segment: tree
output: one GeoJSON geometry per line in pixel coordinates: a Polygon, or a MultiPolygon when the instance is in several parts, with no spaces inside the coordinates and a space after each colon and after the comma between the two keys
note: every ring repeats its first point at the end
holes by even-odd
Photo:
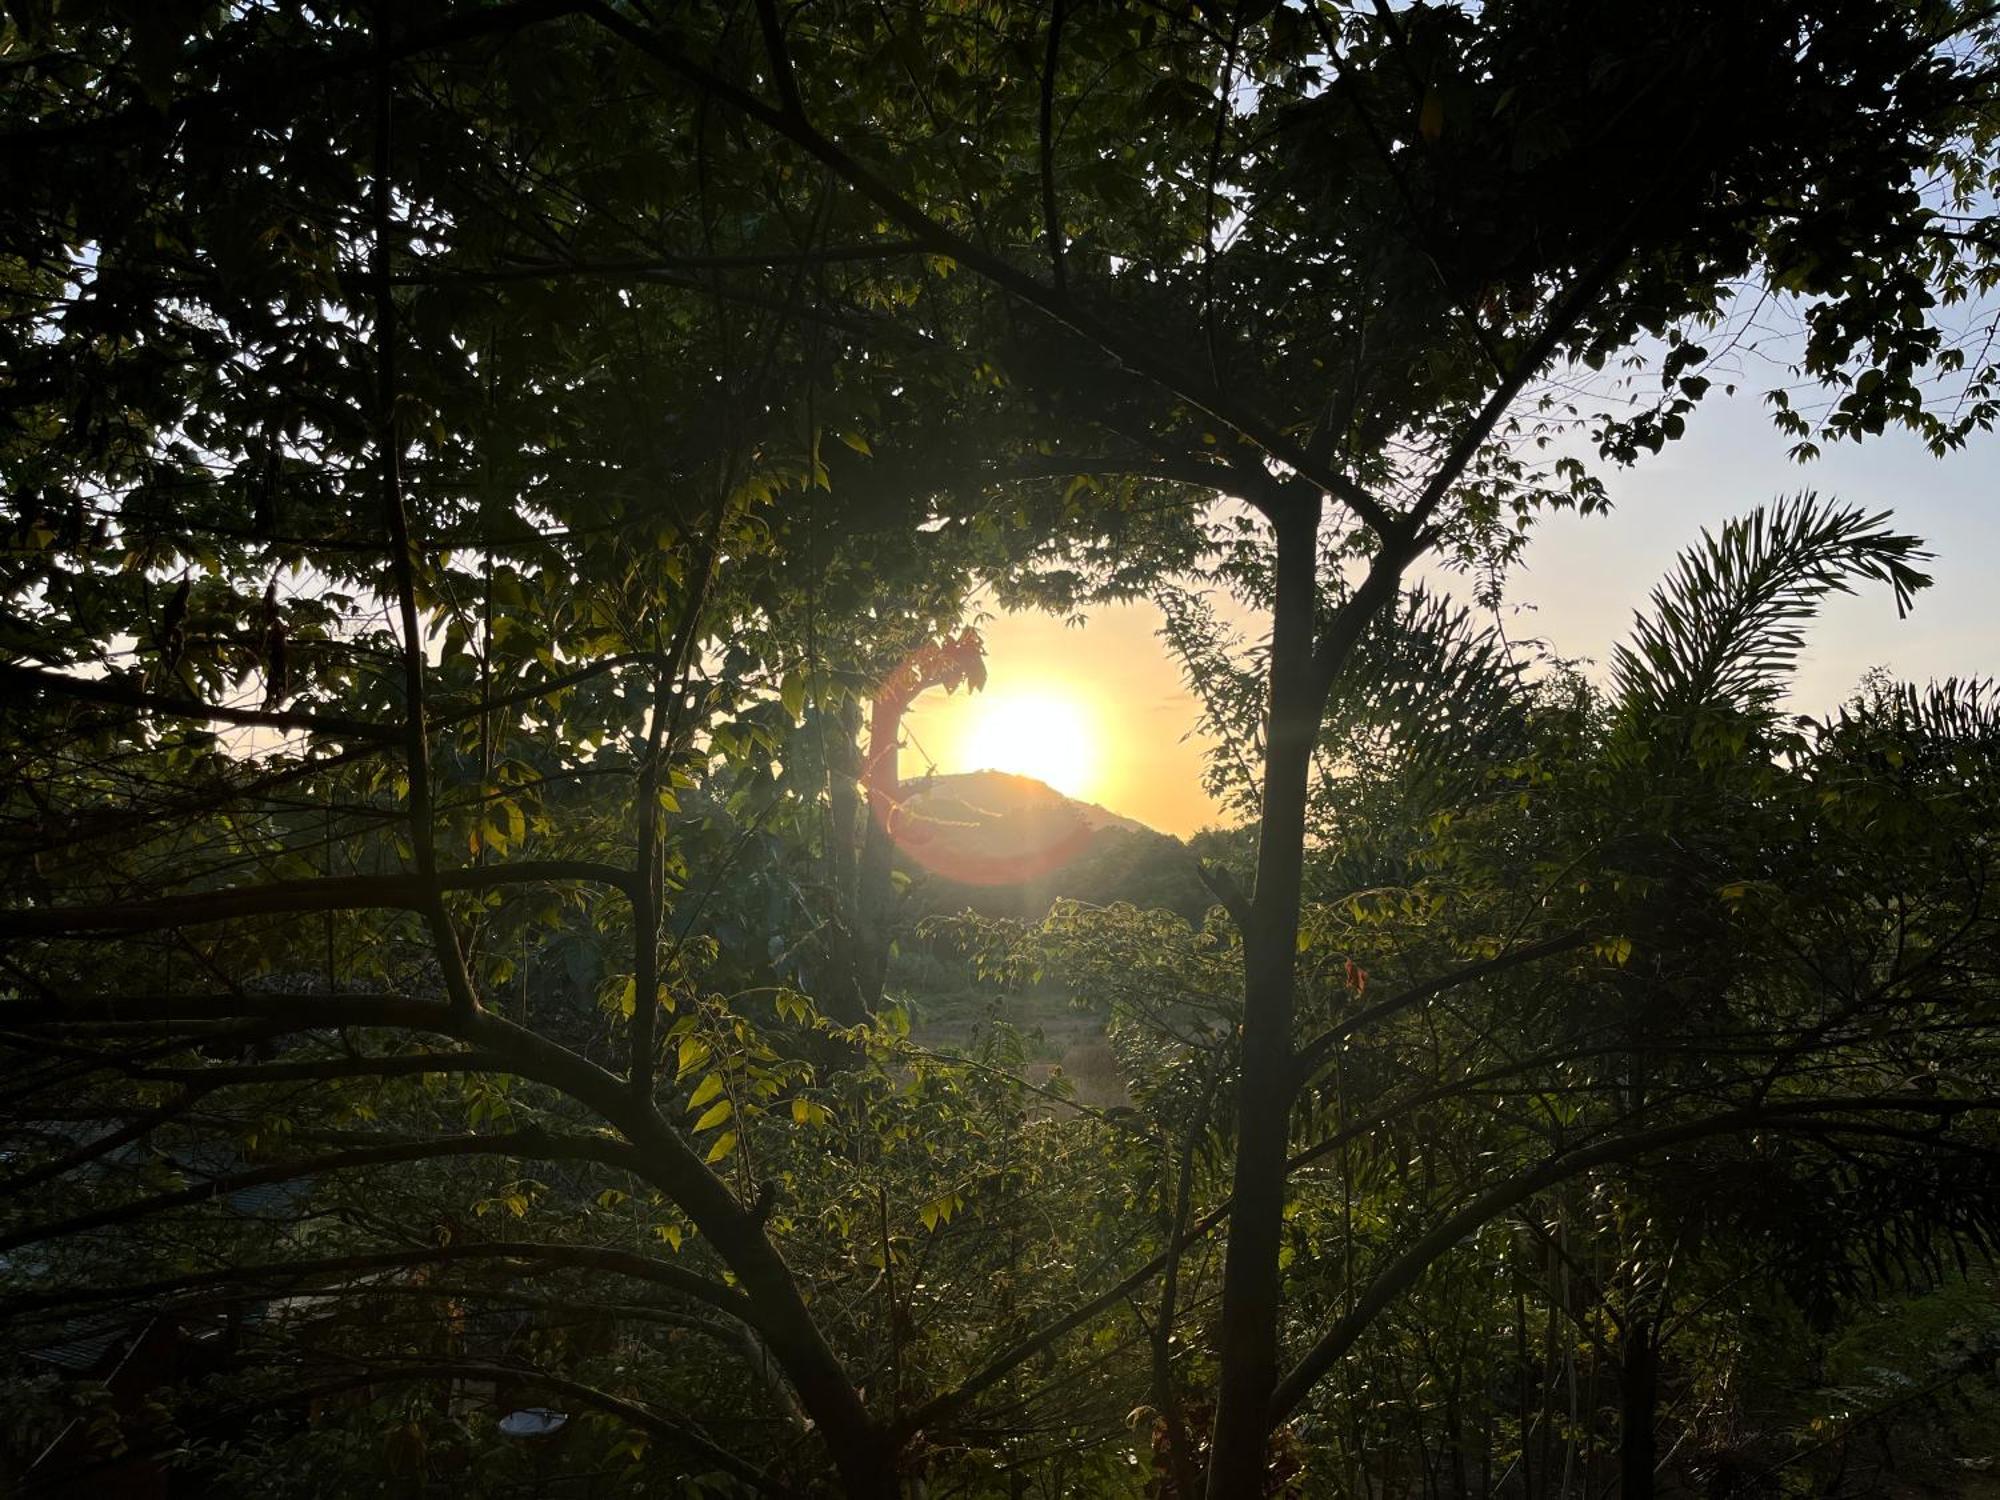
{"type": "MultiPolygon", "coordinates": [[[[1312,1100],[1300,1003],[1312,760],[1330,709],[1371,699],[1369,642],[1420,557],[1504,564],[1538,507],[1602,500],[1582,458],[1534,443],[1581,429],[1614,462],[1678,437],[1751,287],[1801,312],[1803,378],[1841,395],[1820,414],[1778,408],[1805,441],[1908,425],[1941,447],[1990,422],[1992,372],[1948,338],[1947,311],[1991,284],[1992,23],[1978,8],[1872,0],[1760,7],[1512,5],[1241,10],[742,7],[682,12],[527,1],[344,15],[289,7],[26,11],[5,119],[8,429],[0,442],[20,548],[7,569],[7,1029],[24,1037],[17,1124],[42,1131],[9,1243],[74,1245],[274,1179],[381,1185],[406,1162],[453,1163],[450,1195],[560,1205],[546,1239],[412,1241],[422,1193],[339,1201],[340,1247],[219,1278],[240,1287],[475,1261],[627,1276],[782,1371],[782,1390],[679,1379],[694,1414],[551,1367],[537,1377],[652,1435],[677,1463],[769,1489],[812,1473],[803,1443],[764,1468],[708,1427],[794,1400],[850,1493],[893,1494],[899,1466],[982,1433],[980,1406],[1125,1293],[1058,1307],[1051,1269],[1133,1251],[1087,1210],[1059,1257],[999,1231],[946,1239],[958,1294],[1007,1281],[980,1335],[924,1345],[895,1242],[950,1223],[967,1181],[1068,1195],[1132,1165],[1115,1121],[1054,1147],[947,1069],[905,1094],[892,1071],[812,1072],[816,1028],[773,957],[703,926],[745,850],[823,795],[784,749],[799,706],[828,722],[861,687],[816,647],[821,558],[893,532],[914,634],[981,567],[1012,597],[1066,603],[1207,569],[1271,610],[1251,760],[1260,840],[1249,890],[1219,889],[1241,938],[1240,1044],[1230,1059],[1228,1208],[1207,1492],[1257,1493],[1273,1433],[1374,1313],[1368,1299],[1282,1376],[1287,1166],[1312,1100]],[[133,1145],[187,1132],[230,1140],[242,1166],[149,1192],[91,1174],[133,1145]],[[1626,411],[1568,410],[1557,377],[1635,356],[1661,386],[1626,411]],[[1015,1157],[890,1150],[975,1119],[1015,1157]],[[690,1263],[602,1244],[625,1205],[656,1244],[699,1236],[690,1263]],[[267,1113],[303,1148],[265,1163],[267,1113]],[[86,1142],[44,1128],[66,1110],[93,1127],[86,1142]],[[464,1078],[449,1102],[413,1079],[464,1078]]],[[[1373,1281],[1384,1301],[1423,1270],[1434,1237],[1589,1166],[1677,1140],[1678,1123],[1574,1148],[1471,1197],[1373,1281]]],[[[168,1240],[126,1257],[125,1299],[204,1290],[168,1240]]],[[[362,1373],[428,1381],[449,1364],[376,1354],[362,1373]]],[[[1115,1286],[1178,1276],[1178,1234],[1115,1286]]],[[[196,1219],[203,1254],[225,1261],[239,1225],[196,1219]]]]}
{"type": "MultiPolygon", "coordinates": [[[[1425,1481],[1447,1492],[1469,1474],[1546,1466],[1564,1339],[1584,1342],[1621,1389],[1622,1494],[1651,1493],[1662,1361],[1699,1311],[1759,1273],[1816,1317],[1869,1287],[1868,1274],[1990,1245],[1992,1046],[1983,892],[1992,742],[1978,690],[1885,696],[1801,733],[1772,708],[1812,599],[1874,573],[1910,584],[1912,542],[1869,517],[1807,498],[1746,518],[1689,555],[1621,653],[1621,690],[1606,704],[1581,683],[1528,684],[1490,656],[1466,616],[1388,616],[1368,649],[1376,681],[1404,685],[1328,731],[1315,798],[1327,835],[1309,857],[1301,942],[1302,1102],[1286,1171],[1286,1323],[1309,1349],[1290,1384],[1298,1425],[1352,1467],[1354,1488],[1398,1484],[1383,1455],[1427,1453],[1425,1481]],[[1495,1401],[1499,1373],[1516,1361],[1544,1409],[1538,1420],[1495,1401]],[[1546,1308],[1549,1351],[1539,1369],[1507,1346],[1533,1319],[1509,1303],[1546,1308]],[[1413,1414],[1423,1389],[1445,1390],[1443,1432],[1413,1414]],[[1853,745],[1879,731],[1878,758],[1855,759],[1853,745]]],[[[1135,1078],[1229,1078],[1237,1067],[1228,996],[1244,954],[1226,943],[1201,963],[1137,915],[1074,912],[1042,937],[1079,985],[1120,1008],[1135,1078]]],[[[1222,1130],[1212,1094],[1170,1085],[1137,1098],[1160,1138],[1222,1130]]],[[[1588,1462],[1594,1434],[1570,1356],[1566,1444],[1588,1462]]],[[[1183,1340],[1182,1379],[1201,1390],[1205,1355],[1183,1340]]]]}

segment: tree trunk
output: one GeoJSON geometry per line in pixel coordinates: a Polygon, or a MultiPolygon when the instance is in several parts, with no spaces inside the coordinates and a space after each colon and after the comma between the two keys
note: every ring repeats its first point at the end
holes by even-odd
{"type": "Polygon", "coordinates": [[[1657,1460],[1659,1349],[1657,1329],[1650,1323],[1635,1321],[1628,1332],[1623,1351],[1621,1378],[1620,1485],[1621,1500],[1653,1500],[1657,1460]]]}
{"type": "Polygon", "coordinates": [[[1269,718],[1257,876],[1245,942],[1245,996],[1238,1108],[1239,1132],[1224,1279],[1217,1410],[1207,1487],[1209,1500],[1247,1500],[1263,1491],[1277,1370],[1280,1252],[1291,1109],[1294,1095],[1293,990],[1301,896],[1308,776],[1324,700],[1315,687],[1314,647],[1318,506],[1285,513],[1276,523],[1277,583],[1269,674],[1269,718]]]}
{"type": "MultiPolygon", "coordinates": [[[[849,1500],[903,1500],[903,1491],[895,1454],[886,1442],[879,1442],[847,1454],[835,1453],[844,1495],[849,1500]]],[[[916,1493],[923,1493],[919,1485],[916,1493]]]]}

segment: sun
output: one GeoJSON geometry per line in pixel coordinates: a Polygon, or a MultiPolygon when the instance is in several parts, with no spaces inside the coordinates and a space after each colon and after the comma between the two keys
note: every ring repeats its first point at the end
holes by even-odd
{"type": "Polygon", "coordinates": [[[1090,707],[1077,697],[1050,690],[1012,691],[1002,690],[981,695],[961,742],[960,760],[970,769],[993,769],[1036,778],[1066,795],[1086,799],[1098,782],[1101,736],[1090,707]]]}

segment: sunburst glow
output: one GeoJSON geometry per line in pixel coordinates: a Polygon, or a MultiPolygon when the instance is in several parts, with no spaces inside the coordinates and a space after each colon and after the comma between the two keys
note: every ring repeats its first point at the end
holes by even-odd
{"type": "Polygon", "coordinates": [[[1100,773],[1101,735],[1092,710],[1080,697],[1044,689],[1028,691],[997,691],[981,695],[964,735],[959,758],[967,769],[992,769],[1033,777],[1071,797],[1087,799],[1096,791],[1100,773]]]}

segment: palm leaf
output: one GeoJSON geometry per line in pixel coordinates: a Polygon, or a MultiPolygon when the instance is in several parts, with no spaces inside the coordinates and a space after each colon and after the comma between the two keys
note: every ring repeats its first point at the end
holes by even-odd
{"type": "Polygon", "coordinates": [[[1476,777],[1525,745],[1529,698],[1520,668],[1496,629],[1479,624],[1471,610],[1419,587],[1404,592],[1370,627],[1344,669],[1330,699],[1322,742],[1352,764],[1396,771],[1402,779],[1431,782],[1463,772],[1476,777]]]}
{"type": "Polygon", "coordinates": [[[1827,594],[1853,592],[1856,581],[1884,582],[1892,589],[1900,616],[1916,592],[1932,581],[1911,564],[1928,556],[1917,537],[1887,530],[1888,515],[1824,502],[1808,491],[1734,521],[1682,555],[1674,572],[1652,594],[1652,615],[1638,617],[1632,639],[1613,654],[1617,694],[1626,710],[1644,716],[1682,713],[1708,706],[1767,711],[1780,695],[1802,649],[1804,629],[1827,594]]]}

